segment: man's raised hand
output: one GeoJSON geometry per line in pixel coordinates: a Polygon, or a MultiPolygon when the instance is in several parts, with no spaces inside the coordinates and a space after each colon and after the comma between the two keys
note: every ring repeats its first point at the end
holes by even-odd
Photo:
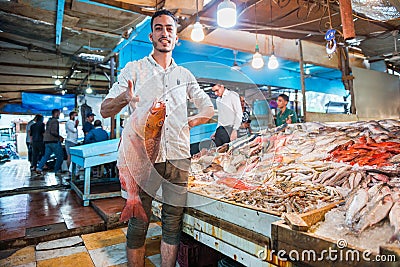
{"type": "Polygon", "coordinates": [[[139,97],[137,97],[134,95],[134,91],[133,82],[130,80],[128,80],[128,88],[125,93],[126,99],[128,103],[132,101],[133,102],[135,103],[139,101],[139,97]]]}

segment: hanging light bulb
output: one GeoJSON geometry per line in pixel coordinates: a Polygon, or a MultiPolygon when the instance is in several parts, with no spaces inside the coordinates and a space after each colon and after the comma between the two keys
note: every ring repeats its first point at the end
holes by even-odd
{"type": "Polygon", "coordinates": [[[62,90],[61,93],[63,95],[65,95],[66,91],[67,90],[62,90]]]}
{"type": "Polygon", "coordinates": [[[268,68],[271,69],[277,69],[279,67],[279,63],[277,59],[274,54],[272,54],[269,59],[268,64],[268,68]]]}
{"type": "Polygon", "coordinates": [[[198,42],[203,41],[205,36],[204,34],[203,27],[200,23],[201,22],[196,22],[193,26],[193,28],[191,34],[191,39],[196,42],[198,42]]]}
{"type": "Polygon", "coordinates": [[[272,52],[268,62],[268,68],[271,69],[277,69],[279,67],[279,63],[277,59],[274,54],[274,44],[273,40],[274,36],[272,34],[272,42],[271,40],[272,46],[272,52]]]}
{"type": "Polygon", "coordinates": [[[86,91],[87,94],[92,94],[93,92],[92,88],[91,88],[89,84],[88,86],[85,91],[86,91]]]}
{"type": "Polygon", "coordinates": [[[57,86],[61,85],[62,81],[61,83],[60,79],[57,78],[54,83],[55,83],[56,87],[57,86]]]}
{"type": "Polygon", "coordinates": [[[198,0],[196,0],[196,21],[194,25],[191,33],[191,39],[196,42],[198,42],[203,41],[205,36],[204,33],[202,23],[201,25],[200,20],[198,14],[198,0]]]}
{"type": "Polygon", "coordinates": [[[229,0],[225,0],[219,4],[217,10],[217,22],[220,27],[228,28],[232,27],[236,24],[237,20],[236,11],[236,4],[232,2],[229,0]]]}
{"type": "Polygon", "coordinates": [[[255,54],[253,56],[251,64],[253,68],[258,69],[262,68],[264,65],[264,61],[262,56],[259,52],[259,48],[258,44],[256,45],[255,54]]]}

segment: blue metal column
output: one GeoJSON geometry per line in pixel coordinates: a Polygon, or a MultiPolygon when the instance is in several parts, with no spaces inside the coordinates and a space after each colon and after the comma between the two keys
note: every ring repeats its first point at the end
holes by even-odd
{"type": "Polygon", "coordinates": [[[57,8],[56,27],[56,47],[58,48],[61,42],[62,31],[62,27],[64,11],[65,0],[58,0],[57,4],[57,8]]]}

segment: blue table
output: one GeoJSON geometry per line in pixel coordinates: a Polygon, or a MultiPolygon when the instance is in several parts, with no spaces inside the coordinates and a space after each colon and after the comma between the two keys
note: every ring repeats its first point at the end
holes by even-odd
{"type": "MultiPolygon", "coordinates": [[[[117,160],[119,139],[113,139],[107,141],[73,147],[70,149],[72,166],[72,172],[71,187],[83,201],[85,206],[89,206],[89,200],[119,196],[121,195],[121,191],[93,194],[90,193],[91,176],[91,167],[92,167],[107,163],[113,162],[117,160]],[[83,193],[78,187],[75,175],[76,164],[82,167],[85,169],[83,193]]],[[[205,124],[193,127],[190,132],[190,142],[191,144],[200,142],[210,138],[210,137],[215,131],[217,123],[212,123],[210,124],[205,124]]],[[[108,179],[108,181],[119,181],[116,177],[115,179],[108,179]]],[[[102,179],[102,181],[106,181],[106,179],[102,179]]]]}
{"type": "MultiPolygon", "coordinates": [[[[79,146],[73,147],[70,149],[72,166],[72,172],[71,187],[83,201],[84,206],[89,206],[89,200],[96,199],[113,197],[122,195],[120,191],[114,192],[110,192],[94,194],[90,194],[91,174],[91,167],[97,166],[103,164],[113,162],[117,160],[119,139],[114,139],[106,141],[100,142],[79,146]],[[85,171],[84,180],[84,187],[83,193],[78,187],[75,174],[76,165],[83,167],[85,171]]],[[[110,179],[102,179],[102,181],[118,181],[118,178],[112,178],[110,179]]]]}
{"type": "Polygon", "coordinates": [[[204,124],[193,127],[190,131],[190,142],[191,144],[198,143],[207,139],[210,139],[211,136],[215,131],[217,127],[217,123],[210,123],[208,124],[204,124]]]}

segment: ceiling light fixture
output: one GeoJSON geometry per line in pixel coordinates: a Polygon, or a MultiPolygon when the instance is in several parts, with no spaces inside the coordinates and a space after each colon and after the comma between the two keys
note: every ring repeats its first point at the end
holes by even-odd
{"type": "Polygon", "coordinates": [[[264,65],[264,61],[262,56],[259,52],[258,37],[257,20],[256,15],[257,17],[256,8],[257,3],[256,2],[254,9],[255,7],[255,19],[256,35],[256,39],[255,54],[254,54],[252,59],[251,66],[255,69],[259,69],[263,67],[264,65]]]}
{"type": "Polygon", "coordinates": [[[220,27],[228,28],[232,27],[236,25],[237,19],[236,8],[236,4],[233,2],[229,0],[225,0],[219,4],[217,10],[217,22],[220,27]]]}
{"type": "Polygon", "coordinates": [[[277,69],[279,67],[279,63],[277,59],[274,54],[272,54],[269,59],[268,64],[268,68],[274,70],[272,69],[277,69]]]}
{"type": "Polygon", "coordinates": [[[202,23],[201,25],[200,20],[198,14],[198,0],[196,0],[196,21],[193,27],[191,34],[191,39],[196,42],[200,42],[203,41],[205,36],[204,33],[202,23]]]}
{"type": "MultiPolygon", "coordinates": [[[[274,37],[272,33],[272,29],[271,28],[271,32],[272,42],[271,40],[272,48],[272,52],[270,58],[269,56],[268,67],[269,69],[274,70],[272,69],[277,69],[279,67],[279,63],[277,59],[274,54],[274,44],[273,39],[274,37]]],[[[270,2],[270,21],[272,25],[272,0],[270,2]]]]}
{"type": "Polygon", "coordinates": [[[253,68],[258,69],[262,68],[264,65],[264,61],[262,56],[259,52],[259,48],[257,44],[256,47],[255,54],[253,55],[252,62],[251,64],[253,68]]]}
{"type": "Polygon", "coordinates": [[[59,64],[59,60],[58,56],[56,57],[57,61],[57,76],[56,74],[57,78],[54,82],[55,85],[58,86],[62,84],[61,80],[59,78],[58,74],[59,64]]]}
{"type": "Polygon", "coordinates": [[[87,94],[92,94],[93,92],[92,88],[91,87],[89,83],[88,86],[85,91],[87,94]]]}

